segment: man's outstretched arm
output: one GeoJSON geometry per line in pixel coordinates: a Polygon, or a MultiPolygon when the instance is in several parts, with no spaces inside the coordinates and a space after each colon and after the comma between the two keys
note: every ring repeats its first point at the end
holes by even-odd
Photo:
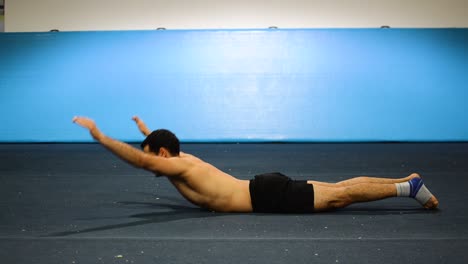
{"type": "Polygon", "coordinates": [[[135,116],[131,119],[134,120],[136,122],[137,126],[142,134],[145,136],[148,136],[151,132],[146,125],[138,116],[135,116]]]}
{"type": "Polygon", "coordinates": [[[135,148],[128,144],[111,138],[102,133],[97,127],[93,120],[85,117],[74,117],[73,122],[89,130],[89,131],[93,138],[99,142],[106,148],[123,160],[138,168],[143,168],[159,174],[168,175],[174,175],[180,173],[178,167],[169,160],[147,154],[135,148]]]}

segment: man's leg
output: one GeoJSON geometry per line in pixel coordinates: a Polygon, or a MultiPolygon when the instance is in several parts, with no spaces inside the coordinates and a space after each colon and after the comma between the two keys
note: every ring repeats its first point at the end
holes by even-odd
{"type": "Polygon", "coordinates": [[[327,186],[318,184],[314,184],[314,206],[316,211],[326,211],[326,210],[342,208],[354,203],[374,201],[391,197],[396,197],[397,193],[395,185],[391,183],[390,184],[370,183],[361,183],[348,186],[327,186]]]}
{"type": "Polygon", "coordinates": [[[308,181],[308,183],[316,185],[320,185],[332,187],[344,187],[353,185],[357,184],[368,183],[382,183],[380,184],[388,183],[386,184],[393,183],[399,183],[406,182],[414,178],[421,178],[419,174],[415,173],[413,173],[407,177],[395,179],[391,178],[383,178],[364,176],[357,177],[342,181],[335,183],[330,183],[314,181],[308,181]]]}
{"type": "MultiPolygon", "coordinates": [[[[324,211],[332,209],[342,208],[354,203],[363,202],[368,202],[397,196],[397,184],[393,183],[358,183],[348,186],[326,185],[314,184],[314,205],[316,211],[324,211]]],[[[423,206],[429,209],[435,209],[438,205],[437,199],[432,195],[423,206]]]]}
{"type": "Polygon", "coordinates": [[[421,178],[419,174],[415,173],[413,173],[408,176],[403,178],[394,179],[392,178],[383,178],[373,177],[363,176],[350,179],[342,181],[337,183],[338,186],[343,186],[341,187],[349,186],[357,184],[366,183],[378,183],[382,184],[399,183],[405,182],[409,181],[414,178],[421,178]]]}

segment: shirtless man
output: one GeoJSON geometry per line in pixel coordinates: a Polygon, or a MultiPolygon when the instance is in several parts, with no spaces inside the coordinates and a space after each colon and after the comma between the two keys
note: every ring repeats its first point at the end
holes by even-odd
{"type": "Polygon", "coordinates": [[[405,178],[397,179],[366,177],[358,177],[336,183],[328,183],[313,181],[295,181],[279,173],[273,173],[258,175],[252,180],[240,180],[224,172],[192,155],[180,152],[179,140],[172,132],[162,129],[151,132],[140,118],[132,117],[139,129],[146,137],[142,144],[143,152],[126,143],[110,138],[100,131],[93,120],[85,117],[74,117],[73,122],[89,130],[92,137],[117,156],[132,165],[152,172],[158,176],[166,176],[179,192],[188,200],[197,206],[218,212],[250,212],[273,213],[309,213],[325,211],[345,207],[353,203],[373,201],[391,197],[402,196],[415,198],[426,209],[436,209],[439,201],[429,191],[418,174],[414,173],[405,178]]]}

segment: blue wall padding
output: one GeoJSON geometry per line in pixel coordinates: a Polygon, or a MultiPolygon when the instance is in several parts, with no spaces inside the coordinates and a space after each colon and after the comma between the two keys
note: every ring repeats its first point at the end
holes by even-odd
{"type": "Polygon", "coordinates": [[[73,115],[85,115],[94,118],[103,131],[114,138],[131,141],[143,139],[130,120],[133,115],[139,114],[152,129],[163,127],[171,129],[184,141],[468,141],[468,29],[306,29],[302,30],[193,30],[35,33],[0,33],[0,142],[73,142],[92,141],[87,132],[70,123],[73,115]]]}

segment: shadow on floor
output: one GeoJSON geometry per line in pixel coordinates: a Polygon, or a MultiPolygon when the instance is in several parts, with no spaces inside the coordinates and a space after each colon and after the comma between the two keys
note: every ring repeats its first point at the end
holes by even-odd
{"type": "MultiPolygon", "coordinates": [[[[125,223],[106,225],[98,227],[69,231],[51,233],[43,236],[46,237],[60,237],[88,233],[138,226],[149,224],[160,223],[189,219],[207,218],[231,215],[250,215],[255,216],[270,215],[272,214],[252,213],[248,214],[236,213],[217,213],[204,209],[189,206],[170,203],[139,202],[131,201],[122,201],[117,203],[121,205],[154,208],[160,208],[169,209],[169,211],[161,211],[148,213],[134,214],[129,216],[117,217],[104,217],[84,218],[76,219],[91,221],[96,220],[111,219],[134,218],[142,220],[125,223]]],[[[404,215],[427,214],[437,214],[441,212],[440,210],[427,210],[423,208],[381,208],[361,206],[355,206],[328,212],[321,212],[320,215],[335,215],[338,217],[341,215],[371,216],[384,215],[404,215]]]]}

